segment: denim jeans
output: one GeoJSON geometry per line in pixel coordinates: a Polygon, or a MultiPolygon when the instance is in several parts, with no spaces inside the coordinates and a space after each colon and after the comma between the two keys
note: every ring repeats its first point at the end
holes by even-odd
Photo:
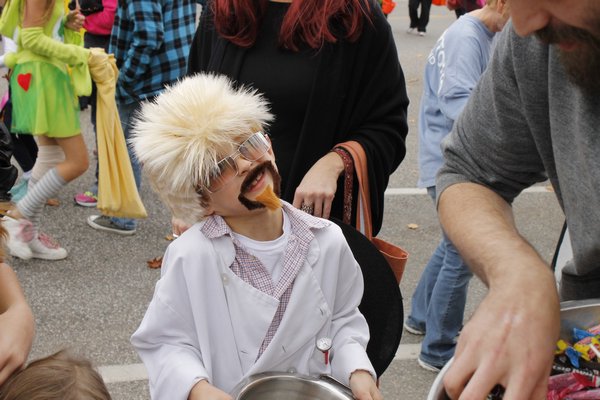
{"type": "MultiPolygon", "coordinates": [[[[137,189],[139,191],[141,183],[141,169],[133,150],[128,142],[130,135],[130,130],[134,115],[138,110],[141,105],[140,103],[134,103],[132,104],[118,104],[119,115],[121,122],[123,131],[127,145],[130,160],[137,189]]],[[[136,219],[128,218],[122,218],[112,217],[111,220],[114,224],[124,229],[131,230],[136,228],[136,219]]]]}
{"type": "MultiPolygon", "coordinates": [[[[421,346],[420,358],[427,363],[437,366],[444,366],[454,354],[457,336],[462,326],[468,287],[472,274],[461,258],[453,244],[449,240],[443,231],[442,239],[425,268],[412,298],[411,311],[407,321],[408,325],[425,331],[425,336],[421,346]]],[[[435,186],[428,188],[428,193],[435,201],[436,195],[435,186]]]]}

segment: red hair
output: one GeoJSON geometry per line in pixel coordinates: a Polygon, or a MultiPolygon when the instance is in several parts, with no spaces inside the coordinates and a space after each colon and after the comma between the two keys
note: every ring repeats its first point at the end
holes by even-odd
{"type": "MultiPolygon", "coordinates": [[[[357,40],[361,33],[365,19],[369,19],[370,9],[368,0],[293,0],[283,20],[279,36],[279,42],[282,47],[295,51],[307,47],[314,49],[320,49],[325,42],[333,43],[342,38],[352,41],[357,40]]],[[[219,34],[228,40],[241,47],[249,47],[254,44],[263,15],[268,5],[269,0],[214,0],[213,7],[216,29],[219,34]]]]}

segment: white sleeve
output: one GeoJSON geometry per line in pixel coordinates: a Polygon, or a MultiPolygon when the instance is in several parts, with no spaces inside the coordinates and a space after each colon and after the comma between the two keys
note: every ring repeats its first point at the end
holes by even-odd
{"type": "Polygon", "coordinates": [[[366,348],[369,338],[369,328],[365,319],[358,309],[364,290],[364,283],[360,267],[354,258],[350,249],[344,240],[340,254],[339,265],[340,270],[332,318],[332,325],[331,330],[333,346],[331,350],[333,356],[331,364],[332,375],[347,386],[349,382],[350,374],[357,370],[365,370],[370,372],[375,380],[376,374],[366,352],[366,348]]]}
{"type": "Polygon", "coordinates": [[[131,338],[131,342],[148,370],[150,391],[152,400],[186,400],[192,388],[198,381],[209,378],[205,367],[194,327],[190,301],[182,268],[182,259],[175,257],[170,259],[168,249],[163,259],[163,267],[166,271],[156,285],[154,296],[139,327],[131,338]]]}

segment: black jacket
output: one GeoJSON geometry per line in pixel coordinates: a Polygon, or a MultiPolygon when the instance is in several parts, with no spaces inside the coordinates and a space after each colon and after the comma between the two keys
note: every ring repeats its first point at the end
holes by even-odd
{"type": "MultiPolygon", "coordinates": [[[[384,194],[390,176],[400,164],[406,154],[405,139],[408,131],[407,120],[408,100],[403,72],[399,63],[396,48],[390,26],[376,3],[371,1],[372,18],[366,22],[361,37],[354,43],[342,40],[335,44],[327,43],[318,53],[319,60],[302,129],[293,154],[281,154],[274,142],[274,149],[278,162],[291,162],[289,176],[283,176],[282,198],[291,202],[297,187],[311,166],[339,143],[350,140],[359,141],[365,150],[368,160],[374,235],[380,230],[383,216],[384,194]]],[[[191,49],[188,73],[211,71],[224,74],[236,80],[243,63],[245,50],[218,36],[213,26],[210,2],[203,12],[191,49]],[[226,52],[229,60],[233,53],[235,62],[224,65],[223,59],[226,52]]],[[[343,181],[339,180],[331,215],[342,220],[343,181]]],[[[356,194],[353,203],[353,217],[354,221],[356,194]]]]}

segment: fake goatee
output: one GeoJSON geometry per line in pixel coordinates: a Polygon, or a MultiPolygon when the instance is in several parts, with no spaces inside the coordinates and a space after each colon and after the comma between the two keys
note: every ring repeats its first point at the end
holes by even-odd
{"type": "Polygon", "coordinates": [[[272,190],[278,198],[281,191],[280,187],[281,181],[281,177],[273,165],[271,161],[265,161],[249,172],[241,187],[241,192],[237,199],[249,210],[252,210],[267,207],[264,203],[255,200],[251,200],[245,197],[247,190],[251,187],[258,176],[263,173],[268,172],[271,174],[273,181],[273,186],[272,190]]]}

